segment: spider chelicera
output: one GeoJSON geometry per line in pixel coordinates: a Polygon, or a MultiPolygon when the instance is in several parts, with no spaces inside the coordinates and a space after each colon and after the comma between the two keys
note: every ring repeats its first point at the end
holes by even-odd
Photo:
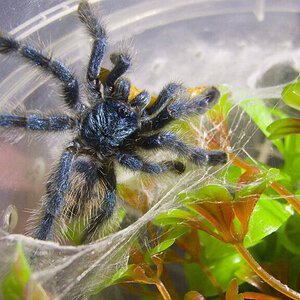
{"type": "Polygon", "coordinates": [[[99,80],[101,62],[107,47],[107,36],[104,28],[93,14],[87,0],[81,0],[78,7],[78,17],[86,26],[93,41],[87,72],[85,93],[80,94],[78,81],[69,68],[59,61],[46,56],[32,47],[15,39],[7,34],[0,33],[0,54],[16,54],[55,77],[61,82],[64,102],[73,113],[51,114],[45,115],[41,113],[11,114],[0,114],[0,127],[7,129],[23,128],[28,131],[55,132],[67,130],[73,132],[73,140],[68,142],[48,180],[46,191],[41,207],[41,217],[32,234],[36,239],[47,240],[53,239],[57,230],[55,224],[58,219],[72,220],[88,214],[87,223],[83,233],[83,241],[88,240],[98,231],[100,225],[111,217],[116,203],[116,186],[115,163],[134,171],[140,171],[152,174],[158,174],[168,171],[179,173],[184,172],[184,164],[178,161],[162,161],[158,163],[148,162],[138,154],[139,150],[159,149],[173,151],[198,165],[214,165],[227,163],[227,155],[221,151],[209,151],[186,144],[172,133],[161,130],[172,121],[188,115],[202,114],[215,105],[219,97],[219,91],[213,87],[209,88],[200,95],[190,99],[184,95],[182,86],[172,82],[162,89],[153,105],[149,106],[150,96],[146,91],[142,91],[129,102],[130,82],[125,78],[121,77],[131,65],[130,55],[123,53],[110,55],[114,66],[107,76],[104,83],[99,80]]]}

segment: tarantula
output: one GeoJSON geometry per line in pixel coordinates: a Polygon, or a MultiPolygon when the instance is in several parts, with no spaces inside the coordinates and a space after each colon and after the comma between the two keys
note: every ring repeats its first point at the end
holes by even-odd
{"type": "Polygon", "coordinates": [[[150,95],[145,91],[141,92],[129,102],[130,82],[125,78],[121,77],[131,65],[130,55],[124,53],[112,54],[111,59],[114,66],[103,83],[99,78],[101,63],[107,47],[107,35],[105,29],[92,12],[87,0],[81,0],[78,7],[78,16],[88,30],[93,42],[87,70],[85,95],[80,94],[78,81],[68,67],[58,60],[48,57],[32,47],[15,39],[7,34],[0,33],[0,53],[7,54],[15,53],[58,79],[61,83],[64,101],[73,114],[42,115],[37,113],[15,114],[0,114],[0,128],[23,128],[28,131],[55,132],[68,130],[74,132],[74,138],[66,146],[48,180],[45,194],[41,207],[41,218],[33,230],[33,237],[42,240],[52,240],[55,233],[55,224],[58,218],[72,220],[83,215],[89,210],[88,223],[83,233],[83,240],[89,240],[103,222],[109,219],[113,212],[116,202],[116,186],[115,163],[134,171],[140,171],[155,175],[168,171],[182,173],[185,169],[184,164],[178,161],[164,161],[157,163],[148,162],[137,154],[137,150],[164,149],[175,152],[198,165],[213,165],[226,163],[227,155],[220,151],[209,151],[186,144],[170,132],[162,132],[163,128],[172,121],[187,115],[202,114],[215,105],[219,97],[219,91],[212,86],[199,96],[183,100],[182,85],[171,83],[164,87],[157,97],[157,101],[149,107],[150,95]],[[86,105],[82,99],[88,100],[86,105]]]}

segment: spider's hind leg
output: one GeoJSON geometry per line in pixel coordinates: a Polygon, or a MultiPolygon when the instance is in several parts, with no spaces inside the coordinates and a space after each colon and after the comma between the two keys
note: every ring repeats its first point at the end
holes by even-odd
{"type": "Polygon", "coordinates": [[[56,78],[61,81],[63,90],[63,97],[66,103],[70,108],[81,109],[81,104],[79,98],[79,85],[77,80],[68,67],[66,67],[60,60],[55,60],[50,57],[45,56],[42,52],[37,50],[29,45],[21,43],[12,37],[4,34],[0,32],[0,53],[7,54],[16,53],[30,62],[37,66],[41,67],[45,71],[51,74],[56,78]]]}
{"type": "Polygon", "coordinates": [[[51,175],[49,181],[47,185],[47,191],[45,197],[45,201],[43,205],[43,213],[41,221],[40,219],[40,224],[33,229],[33,237],[42,240],[52,240],[54,233],[53,231],[55,224],[54,222],[56,217],[60,214],[67,194],[69,189],[70,178],[72,170],[72,166],[75,154],[72,148],[74,147],[68,147],[63,153],[55,170],[51,175]]]}
{"type": "Polygon", "coordinates": [[[102,204],[97,208],[96,213],[90,218],[89,222],[84,231],[81,240],[82,242],[89,241],[93,239],[93,237],[97,235],[97,229],[112,216],[116,202],[116,177],[114,171],[113,165],[108,164],[101,167],[99,171],[99,180],[104,187],[104,195],[102,200],[102,204]]]}

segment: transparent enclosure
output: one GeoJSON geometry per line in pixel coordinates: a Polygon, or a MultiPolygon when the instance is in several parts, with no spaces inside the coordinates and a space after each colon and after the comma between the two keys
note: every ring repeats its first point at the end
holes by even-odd
{"type": "MultiPolygon", "coordinates": [[[[296,0],[223,0],[189,0],[185,1],[175,0],[162,1],[152,0],[110,0],[98,1],[90,0],[99,17],[103,18],[109,33],[109,53],[122,49],[130,49],[134,59],[133,66],[127,76],[136,87],[158,94],[162,87],[172,81],[180,82],[189,87],[208,85],[228,85],[236,102],[252,97],[279,98],[281,88],[273,87],[295,79],[300,66],[300,2],[296,0]],[[268,70],[275,67],[275,71],[268,75],[268,70]]],[[[18,240],[23,240],[25,252],[28,256],[38,244],[42,251],[34,266],[34,276],[56,299],[72,299],[83,294],[125,264],[127,260],[126,251],[128,245],[138,234],[143,226],[159,212],[176,207],[175,195],[182,189],[187,189],[198,175],[202,178],[207,171],[178,183],[168,196],[166,190],[170,189],[167,183],[157,191],[154,207],[146,214],[128,227],[91,245],[77,247],[67,246],[61,247],[56,244],[41,243],[25,237],[9,234],[23,234],[32,211],[36,208],[44,192],[48,172],[68,138],[68,134],[33,135],[22,133],[8,134],[1,130],[0,137],[0,222],[2,228],[0,241],[1,265],[8,265],[18,240]]],[[[78,1],[64,1],[12,0],[0,2],[0,29],[7,32],[60,59],[72,68],[80,80],[84,82],[91,41],[76,15],[78,1]]],[[[18,109],[47,111],[62,108],[57,81],[15,56],[8,57],[0,55],[0,112],[18,109]]],[[[269,144],[265,144],[260,133],[249,138],[242,119],[236,116],[232,130],[236,130],[235,149],[242,149],[264,162],[271,160],[276,164],[276,158],[269,144]]],[[[102,67],[110,69],[111,63],[107,54],[102,67]]],[[[126,182],[127,178],[123,173],[119,182],[126,182]]],[[[114,299],[122,299],[119,294],[114,299]]]]}

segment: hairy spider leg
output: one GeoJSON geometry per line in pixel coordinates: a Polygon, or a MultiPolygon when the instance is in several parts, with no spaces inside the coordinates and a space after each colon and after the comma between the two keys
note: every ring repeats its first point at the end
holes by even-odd
{"type": "Polygon", "coordinates": [[[41,115],[34,113],[30,113],[32,114],[27,114],[23,116],[18,115],[14,114],[0,114],[0,127],[9,128],[22,128],[30,130],[39,131],[62,131],[72,129],[75,127],[75,120],[70,117],[66,115],[41,115]]]}
{"type": "Polygon", "coordinates": [[[143,91],[136,96],[133,99],[130,103],[131,107],[135,107],[141,112],[143,112],[148,104],[150,103],[151,98],[149,93],[145,91],[143,91]]]}
{"type": "Polygon", "coordinates": [[[106,79],[105,86],[105,91],[106,95],[111,95],[114,89],[113,88],[116,81],[119,78],[126,72],[131,65],[131,59],[129,54],[125,53],[119,53],[117,54],[115,53],[110,56],[111,60],[114,65],[113,69],[110,71],[106,79]]]}
{"type": "Polygon", "coordinates": [[[66,194],[68,193],[73,161],[75,156],[74,150],[70,147],[65,150],[62,154],[57,166],[55,170],[51,175],[47,184],[47,189],[45,203],[43,207],[43,215],[39,225],[33,230],[33,237],[42,240],[53,240],[54,219],[61,213],[62,208],[65,201],[66,194]]]}
{"type": "Polygon", "coordinates": [[[130,93],[130,89],[131,85],[129,80],[125,78],[120,78],[115,82],[114,87],[113,96],[125,102],[128,102],[128,100],[130,93]]]}
{"type": "Polygon", "coordinates": [[[103,199],[102,205],[98,209],[95,215],[89,220],[89,224],[87,226],[84,230],[82,237],[82,242],[90,240],[96,232],[100,225],[109,219],[113,213],[116,202],[116,178],[114,170],[114,167],[112,163],[107,164],[102,166],[99,173],[100,177],[99,178],[103,183],[105,187],[105,193],[103,199]]]}
{"type": "Polygon", "coordinates": [[[170,103],[176,96],[179,91],[182,90],[182,86],[178,84],[174,83],[170,83],[162,89],[153,105],[146,109],[146,112],[150,115],[156,114],[170,104],[170,103]]]}
{"type": "Polygon", "coordinates": [[[144,118],[141,123],[141,132],[147,132],[153,130],[158,130],[162,128],[168,124],[172,121],[180,118],[184,116],[191,115],[204,114],[208,110],[214,106],[217,102],[220,96],[220,92],[216,88],[212,87],[207,89],[204,93],[189,100],[185,99],[176,98],[175,92],[174,94],[175,100],[161,110],[158,114],[154,114],[144,118]]]}
{"type": "Polygon", "coordinates": [[[168,133],[158,133],[151,136],[141,138],[138,142],[138,146],[147,150],[154,149],[166,149],[177,153],[188,158],[192,162],[198,165],[212,165],[223,164],[227,162],[227,153],[220,151],[210,151],[203,149],[191,146],[181,141],[175,134],[167,132],[168,133]]]}
{"type": "Polygon", "coordinates": [[[21,43],[12,37],[4,34],[0,32],[0,53],[7,54],[16,53],[27,60],[35,65],[40,67],[46,72],[52,74],[56,78],[62,82],[63,97],[65,102],[70,108],[77,110],[81,108],[81,104],[79,98],[79,85],[77,80],[72,73],[69,68],[64,65],[61,61],[53,59],[44,55],[39,51],[29,45],[21,43]]]}
{"type": "Polygon", "coordinates": [[[107,46],[107,35],[105,29],[98,20],[92,12],[89,3],[85,0],[81,0],[78,7],[78,16],[82,23],[84,23],[90,35],[93,39],[93,43],[89,61],[87,73],[87,79],[89,86],[90,91],[94,94],[101,98],[100,86],[100,82],[98,78],[100,71],[101,65],[107,46]]]}
{"type": "Polygon", "coordinates": [[[184,172],[185,168],[184,164],[178,161],[165,161],[157,163],[150,163],[146,162],[140,157],[137,154],[128,152],[121,152],[117,155],[117,159],[120,164],[125,167],[134,171],[140,171],[152,174],[159,174],[167,171],[171,171],[180,174],[184,172]]]}

